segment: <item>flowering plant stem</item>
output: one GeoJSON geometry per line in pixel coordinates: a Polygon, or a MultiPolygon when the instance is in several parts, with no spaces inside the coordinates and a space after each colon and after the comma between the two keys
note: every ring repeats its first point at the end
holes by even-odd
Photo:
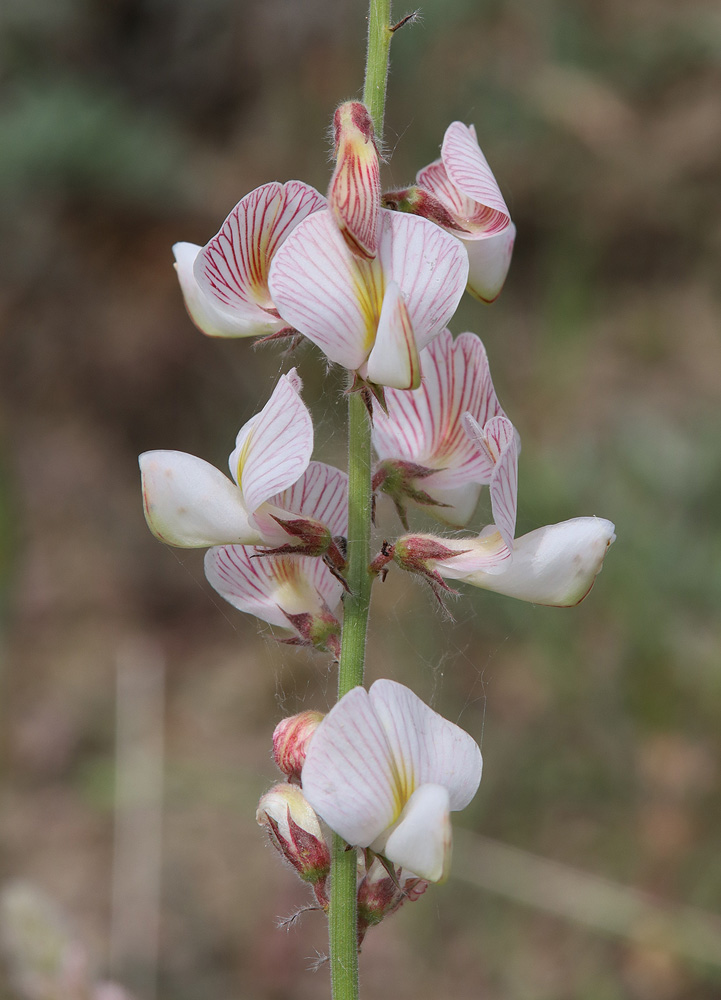
{"type": "MultiPolygon", "coordinates": [[[[358,392],[349,395],[349,419],[348,428],[349,450],[348,568],[347,579],[350,591],[345,600],[338,687],[338,699],[363,682],[366,636],[372,578],[369,570],[372,499],[371,494],[371,427],[364,401],[358,392]]],[[[329,922],[331,979],[333,1000],[359,1000],[356,904],[357,880],[356,850],[348,850],[344,839],[333,833],[329,922]]],[[[390,43],[392,38],[390,23],[390,0],[369,0],[369,26],[364,101],[371,115],[377,139],[381,140],[383,123],[390,43]]]]}

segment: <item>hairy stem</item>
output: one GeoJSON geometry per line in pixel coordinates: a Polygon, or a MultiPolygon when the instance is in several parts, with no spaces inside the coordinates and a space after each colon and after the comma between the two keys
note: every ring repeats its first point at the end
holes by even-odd
{"type": "Polygon", "coordinates": [[[369,29],[363,101],[371,114],[377,139],[382,139],[390,45],[393,35],[391,28],[391,7],[390,0],[369,0],[369,29]]]}
{"type": "MultiPolygon", "coordinates": [[[[351,591],[345,598],[338,689],[339,699],[354,687],[363,684],[367,625],[372,579],[369,571],[371,516],[371,427],[365,405],[359,393],[349,395],[349,457],[348,566],[347,580],[351,591]]],[[[331,980],[333,1000],[359,1000],[358,973],[356,886],[356,850],[349,850],[342,838],[333,834],[329,920],[331,980]]],[[[392,37],[390,23],[390,0],[369,0],[369,26],[364,99],[373,120],[376,137],[381,143],[390,45],[392,37]]]]}

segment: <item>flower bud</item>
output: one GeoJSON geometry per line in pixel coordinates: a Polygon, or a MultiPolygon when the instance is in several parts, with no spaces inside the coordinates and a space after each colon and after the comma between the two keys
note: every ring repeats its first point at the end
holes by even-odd
{"type": "Polygon", "coordinates": [[[370,260],[376,256],[378,241],[378,221],[381,197],[379,156],[375,144],[373,124],[369,112],[363,104],[358,102],[346,102],[336,110],[333,120],[336,164],[328,192],[328,202],[334,218],[345,241],[355,256],[370,260]]]}
{"type": "Polygon", "coordinates": [[[318,817],[306,800],[299,787],[287,783],[276,785],[261,797],[256,814],[258,824],[267,828],[271,842],[297,872],[302,880],[313,885],[317,899],[322,906],[327,906],[325,883],[330,871],[330,852],[322,831],[318,817]]]}
{"type": "Polygon", "coordinates": [[[374,859],[366,874],[359,883],[357,893],[358,921],[358,941],[359,947],[368,928],[381,922],[384,917],[393,913],[406,901],[415,901],[424,893],[429,884],[426,880],[407,875],[401,868],[396,869],[394,879],[378,859],[374,859]]]}
{"type": "Polygon", "coordinates": [[[309,742],[324,716],[321,712],[309,710],[284,719],[277,725],[273,734],[273,757],[278,768],[292,781],[300,784],[300,776],[309,742]]]}

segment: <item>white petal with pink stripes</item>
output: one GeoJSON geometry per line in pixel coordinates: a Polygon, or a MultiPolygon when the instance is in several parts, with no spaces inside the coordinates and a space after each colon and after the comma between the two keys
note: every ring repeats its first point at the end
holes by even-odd
{"type": "Polygon", "coordinates": [[[327,210],[315,213],[297,227],[275,256],[270,271],[269,288],[282,319],[317,344],[330,360],[395,388],[409,388],[417,382],[417,354],[438,335],[453,314],[466,284],[468,269],[467,256],[455,239],[424,219],[383,210],[379,214],[378,254],[374,260],[361,260],[350,251],[327,210]]]}
{"type": "Polygon", "coordinates": [[[224,546],[209,549],[205,557],[205,573],[209,582],[220,595],[233,606],[275,626],[290,628],[288,615],[318,614],[326,611],[337,612],[343,590],[341,584],[330,572],[322,560],[314,557],[290,555],[264,556],[263,549],[250,546],[224,546]]]}
{"type": "MultiPolygon", "coordinates": [[[[343,589],[341,584],[320,558],[290,554],[265,555],[260,548],[235,545],[211,548],[205,556],[205,571],[207,579],[218,593],[233,606],[273,625],[291,628],[288,615],[323,615],[326,611],[337,614],[343,589]]],[[[310,462],[306,471],[295,484],[269,500],[266,508],[280,516],[289,513],[323,522],[335,537],[347,533],[347,475],[342,471],[319,462],[310,462]]]]}
{"type": "Polygon", "coordinates": [[[478,746],[470,735],[429,708],[409,688],[389,680],[378,680],[367,691],[359,686],[347,693],[321,722],[310,742],[301,776],[304,796],[330,827],[353,846],[368,847],[418,876],[431,881],[439,881],[448,875],[451,843],[449,812],[465,808],[474,796],[481,779],[482,761],[478,746]]]}
{"type": "Polygon", "coordinates": [[[376,405],[374,412],[373,443],[380,460],[410,462],[437,471],[422,479],[413,480],[416,487],[425,491],[436,501],[450,507],[431,509],[439,519],[456,526],[464,526],[473,514],[480,492],[480,486],[491,482],[495,465],[485,448],[480,448],[465,432],[462,421],[464,413],[469,413],[481,428],[493,417],[505,416],[494,391],[485,350],[479,338],[471,333],[463,333],[454,340],[449,330],[444,330],[420,355],[424,378],[416,391],[404,392],[388,389],[385,394],[388,414],[376,405]]]}
{"type": "Polygon", "coordinates": [[[417,175],[417,184],[438,199],[455,221],[454,234],[463,242],[469,257],[468,289],[475,296],[485,302],[491,302],[499,295],[508,273],[516,231],[510,217],[510,213],[487,161],[478,144],[475,128],[454,121],[447,129],[443,141],[440,159],[420,170],[417,175]]]}
{"type": "Polygon", "coordinates": [[[207,335],[229,337],[262,336],[277,332],[287,325],[279,317],[268,289],[268,271],[274,254],[293,229],[310,214],[325,206],[325,199],[313,188],[299,181],[290,181],[284,184],[273,182],[261,186],[244,197],[230,213],[216,236],[203,248],[187,243],[175,244],[176,268],[188,311],[195,324],[207,335]]]}

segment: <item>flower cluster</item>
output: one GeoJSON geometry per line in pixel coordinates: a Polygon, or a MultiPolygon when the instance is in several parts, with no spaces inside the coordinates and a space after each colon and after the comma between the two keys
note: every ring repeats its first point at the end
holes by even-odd
{"type": "MultiPolygon", "coordinates": [[[[351,101],[337,109],[334,120],[335,168],[326,199],[303,182],[268,183],[243,197],[205,248],[181,242],[174,247],[177,272],[190,317],[210,336],[307,339],[348,372],[348,392],[361,391],[372,422],[374,496],[389,496],[406,533],[383,544],[368,570],[382,579],[393,564],[428,581],[439,598],[453,592],[447,581],[458,581],[536,603],[570,607],[588,594],[614,536],[610,521],[584,516],[515,537],[520,438],[494,392],[485,348],[473,332],[453,336],[447,327],[465,290],[488,303],[500,294],[510,263],[516,228],[472,128],[455,121],[445,133],[440,158],[418,172],[415,186],[381,194],[379,157],[371,118],[364,105],[351,101]],[[439,535],[410,531],[409,516],[419,507],[453,529],[469,528],[484,486],[488,488],[492,521],[478,533],[439,535]]],[[[280,724],[274,738],[275,759],[288,780],[263,795],[256,814],[276,847],[314,891],[318,905],[327,909],[330,862],[327,829],[362,851],[358,879],[359,943],[367,928],[448,873],[451,839],[449,814],[468,805],[481,780],[481,751],[469,735],[428,708],[406,687],[386,679],[348,692],[325,717],[307,711],[280,724]]],[[[156,538],[171,545],[206,548],[205,571],[210,584],[233,606],[287,632],[284,642],[310,646],[339,658],[346,576],[348,481],[344,472],[313,459],[313,426],[296,369],[281,377],[264,408],[240,429],[229,460],[231,479],[199,458],[173,451],[150,451],[140,457],[146,518],[156,538]]]]}
{"type": "Polygon", "coordinates": [[[326,909],[330,854],[324,824],[353,846],[365,849],[358,873],[359,944],[367,928],[396,910],[405,900],[418,898],[427,884],[447,878],[451,849],[450,811],[464,809],[478,790],[483,764],[479,747],[467,733],[432,710],[405,686],[389,680],[376,681],[368,691],[358,686],[346,694],[325,717],[308,711],[281,721],[273,734],[274,758],[288,782],[276,785],[259,800],[257,822],[267,828],[271,841],[303,880],[312,884],[318,903],[326,909]]]}

